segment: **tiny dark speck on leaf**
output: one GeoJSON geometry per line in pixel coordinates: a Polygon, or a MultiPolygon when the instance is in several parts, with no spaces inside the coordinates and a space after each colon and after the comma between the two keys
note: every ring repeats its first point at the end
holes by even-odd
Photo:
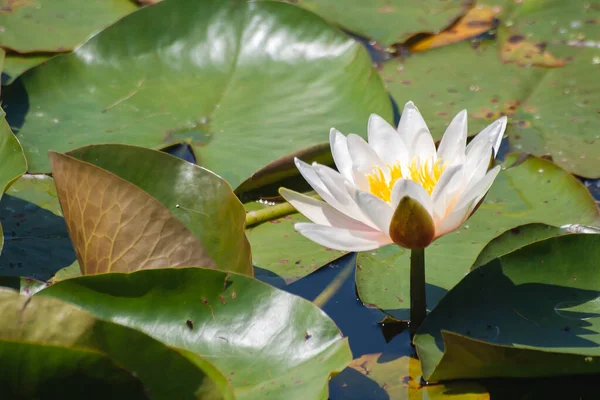
{"type": "Polygon", "coordinates": [[[524,40],[525,38],[524,36],[520,35],[513,35],[508,38],[508,41],[511,43],[518,43],[524,40]]]}
{"type": "Polygon", "coordinates": [[[446,92],[452,93],[456,93],[459,91],[456,89],[450,88],[446,90],[448,91],[446,92]]]}
{"type": "Polygon", "coordinates": [[[186,324],[189,329],[193,331],[194,325],[193,321],[188,319],[187,321],[186,319],[186,324]]]}
{"type": "Polygon", "coordinates": [[[300,264],[301,260],[299,260],[295,262],[296,265],[300,264]]]}
{"type": "Polygon", "coordinates": [[[304,340],[307,341],[312,338],[312,335],[309,334],[308,331],[305,333],[304,340]]]}

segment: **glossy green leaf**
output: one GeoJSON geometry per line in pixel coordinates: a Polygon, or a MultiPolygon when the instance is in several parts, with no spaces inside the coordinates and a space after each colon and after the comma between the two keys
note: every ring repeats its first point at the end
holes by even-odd
{"type": "Polygon", "coordinates": [[[0,24],[3,28],[0,38],[0,46],[23,53],[39,51],[60,52],[71,50],[92,35],[123,16],[137,10],[136,4],[129,0],[108,0],[87,2],[85,7],[77,0],[8,0],[3,2],[0,17],[0,24]]]}
{"type": "Polygon", "coordinates": [[[542,224],[531,224],[514,228],[504,233],[487,244],[485,248],[480,253],[471,269],[484,265],[498,257],[509,253],[529,244],[555,237],[577,233],[600,233],[600,228],[583,225],[565,225],[560,227],[556,227],[542,224]]]}
{"type": "MultiPolygon", "coordinates": [[[[433,242],[425,251],[428,309],[433,309],[448,290],[457,284],[468,272],[480,253],[490,241],[512,228],[531,223],[541,223],[553,226],[561,226],[567,224],[598,224],[599,218],[597,205],[585,187],[575,178],[547,160],[529,156],[521,164],[501,171],[482,205],[460,229],[433,242]]],[[[408,319],[409,295],[409,252],[393,244],[372,252],[359,253],[357,276],[357,289],[363,302],[381,309],[398,319],[408,319]]],[[[507,158],[505,165],[509,166],[516,161],[514,155],[507,158]]]]}
{"type": "Polygon", "coordinates": [[[221,178],[210,171],[165,153],[134,146],[118,145],[97,145],[74,150],[68,155],[108,171],[133,184],[157,200],[199,240],[216,266],[224,269],[252,275],[252,266],[249,243],[245,235],[245,222],[246,214],[244,208],[232,191],[231,186],[221,178]]]}
{"type": "MultiPolygon", "coordinates": [[[[2,109],[0,109],[0,158],[1,162],[0,169],[0,199],[9,186],[17,179],[27,171],[27,163],[19,142],[13,134],[4,117],[5,115],[2,109]]],[[[3,227],[0,224],[0,255],[4,244],[3,227]]]]}
{"type": "Polygon", "coordinates": [[[191,142],[199,164],[219,174],[235,187],[263,166],[286,154],[328,141],[328,130],[333,126],[345,132],[366,133],[366,120],[373,111],[391,120],[392,111],[388,96],[363,47],[313,14],[292,5],[276,2],[248,2],[240,0],[169,0],[140,10],[126,17],[94,37],[73,53],[50,60],[42,67],[35,68],[22,75],[19,85],[8,85],[3,96],[9,110],[27,101],[30,109],[25,115],[11,114],[11,125],[18,129],[32,171],[49,171],[46,150],[64,151],[94,143],[124,143],[156,148],[183,141],[191,142]]]}
{"type": "Polygon", "coordinates": [[[488,377],[528,377],[600,373],[600,277],[596,271],[600,257],[600,235],[579,234],[554,238],[533,244],[491,262],[473,271],[448,293],[423,324],[414,339],[426,379],[437,380],[488,377]]]}
{"type": "Polygon", "coordinates": [[[56,54],[50,53],[40,53],[26,54],[10,53],[5,56],[4,63],[2,70],[2,85],[8,85],[15,81],[21,74],[30,69],[43,63],[56,54]]]}
{"type": "Polygon", "coordinates": [[[420,363],[417,359],[407,356],[397,357],[379,353],[374,354],[365,354],[351,362],[348,368],[335,378],[331,385],[342,386],[338,390],[342,399],[349,400],[381,400],[385,399],[402,400],[449,400],[453,399],[468,400],[489,400],[490,396],[485,387],[475,382],[453,382],[444,384],[428,385],[421,385],[421,368],[420,363]]]}
{"type": "MultiPolygon", "coordinates": [[[[233,399],[231,392],[223,392],[227,387],[217,384],[200,368],[201,364],[192,361],[176,350],[133,329],[116,324],[95,319],[87,313],[55,299],[21,296],[11,290],[1,289],[0,294],[0,313],[2,320],[0,324],[0,352],[2,360],[0,367],[0,385],[3,389],[3,395],[31,398],[71,398],[75,395],[90,394],[95,398],[111,397],[108,393],[119,393],[119,397],[167,399],[174,398],[233,399]],[[196,394],[206,393],[205,398],[196,394]]],[[[209,373],[215,375],[213,366],[209,373]]]]}
{"type": "Polygon", "coordinates": [[[327,0],[297,0],[299,5],[310,10],[339,25],[345,29],[378,42],[385,46],[404,41],[414,34],[425,32],[436,33],[450,24],[466,10],[464,3],[458,0],[441,1],[437,0],[374,0],[370,1],[356,0],[345,1],[327,0]]]}
{"type": "Polygon", "coordinates": [[[0,275],[11,276],[24,276],[42,280],[46,280],[53,276],[57,271],[73,263],[76,258],[60,208],[53,179],[44,175],[24,175],[9,188],[0,202],[0,220],[4,227],[4,248],[0,258],[0,275]]]}
{"type": "Polygon", "coordinates": [[[237,399],[326,399],[329,374],[342,370],[351,359],[348,345],[333,322],[319,309],[307,301],[245,276],[215,270],[196,268],[147,270],[126,274],[117,273],[81,277],[61,281],[37,294],[55,297],[74,304],[99,317],[136,328],[172,346],[180,347],[201,355],[215,364],[231,381],[236,390],[237,399]]]}
{"type": "MultiPolygon", "coordinates": [[[[253,264],[257,267],[273,272],[289,284],[308,275],[323,266],[338,259],[346,253],[321,246],[299,234],[294,230],[294,224],[300,222],[309,222],[307,218],[297,213],[275,218],[266,222],[247,228],[246,233],[252,249],[253,264]]],[[[267,210],[271,206],[256,202],[246,204],[246,210],[267,210]]]]}

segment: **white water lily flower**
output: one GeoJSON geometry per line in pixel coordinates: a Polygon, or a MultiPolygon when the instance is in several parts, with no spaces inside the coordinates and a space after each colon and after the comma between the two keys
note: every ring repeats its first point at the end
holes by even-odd
{"type": "Polygon", "coordinates": [[[436,239],[459,228],[472,214],[491,186],[501,167],[497,166],[488,171],[491,159],[497,154],[507,122],[506,116],[498,119],[482,131],[467,145],[467,114],[465,110],[457,114],[448,126],[437,151],[432,137],[419,111],[411,101],[405,105],[397,131],[378,115],[371,115],[368,124],[368,143],[358,135],[350,134],[346,137],[334,128],[330,133],[331,150],[338,171],[316,163],[309,165],[297,159],[295,163],[301,174],[324,201],[318,200],[290,190],[282,189],[281,194],[293,206],[314,223],[299,223],[294,226],[298,232],[323,246],[344,251],[368,251],[393,243],[411,249],[424,248],[436,239]]]}

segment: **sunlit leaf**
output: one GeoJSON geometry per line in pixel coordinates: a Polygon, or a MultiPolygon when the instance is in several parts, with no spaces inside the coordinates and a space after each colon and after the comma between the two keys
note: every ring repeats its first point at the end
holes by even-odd
{"type": "Polygon", "coordinates": [[[55,297],[77,305],[96,316],[138,329],[172,346],[183,348],[201,355],[215,364],[232,381],[238,399],[327,399],[327,385],[330,374],[342,370],[351,359],[348,345],[333,322],[319,309],[307,301],[245,276],[201,268],[146,270],[128,274],[106,274],[68,279],[55,284],[37,294],[55,297]]]}
{"type": "Polygon", "coordinates": [[[157,148],[184,141],[191,142],[198,163],[225,178],[234,188],[264,166],[282,156],[308,147],[327,142],[329,129],[333,126],[345,132],[366,133],[366,122],[370,113],[375,112],[391,120],[392,110],[389,98],[363,47],[313,14],[293,5],[276,2],[248,2],[240,0],[169,0],[142,9],[129,15],[95,36],[73,53],[55,58],[25,73],[18,82],[5,88],[3,95],[11,125],[17,130],[29,162],[30,172],[49,172],[47,150],[66,151],[93,143],[122,143],[157,148]]]}

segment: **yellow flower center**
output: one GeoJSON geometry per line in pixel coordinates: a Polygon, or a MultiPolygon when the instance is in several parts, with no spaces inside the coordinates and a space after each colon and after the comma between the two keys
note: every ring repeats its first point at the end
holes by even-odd
{"type": "Polygon", "coordinates": [[[418,183],[431,195],[433,190],[445,168],[442,160],[430,158],[424,161],[417,157],[415,157],[405,170],[407,176],[403,176],[400,162],[390,165],[385,165],[386,171],[378,166],[374,167],[372,173],[366,175],[369,185],[369,189],[372,194],[387,202],[390,202],[392,188],[397,180],[402,178],[414,181],[418,183]]]}

